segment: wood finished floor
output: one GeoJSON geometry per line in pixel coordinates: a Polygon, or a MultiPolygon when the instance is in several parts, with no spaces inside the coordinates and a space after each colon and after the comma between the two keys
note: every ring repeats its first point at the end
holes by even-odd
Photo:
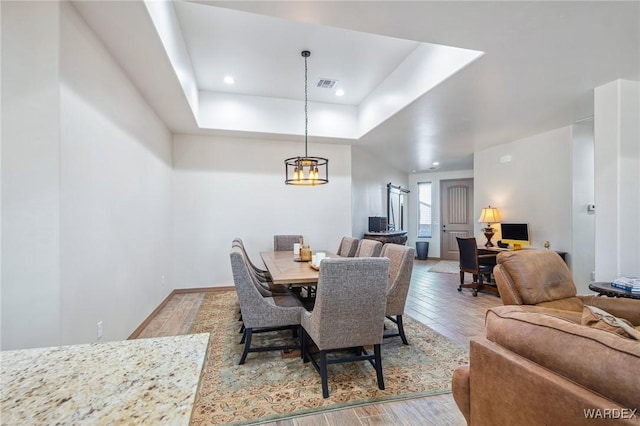
{"type": "MultiPolygon", "coordinates": [[[[473,297],[471,290],[466,289],[461,293],[457,291],[460,275],[454,274],[428,272],[429,267],[435,264],[437,260],[419,261],[415,260],[412,281],[406,304],[405,314],[417,320],[468,349],[470,337],[484,333],[484,316],[487,309],[502,304],[499,298],[490,293],[479,293],[477,297],[473,297]]],[[[306,416],[288,420],[264,423],[271,426],[341,425],[462,425],[466,424],[453,399],[451,393],[414,399],[375,404],[306,416]]],[[[204,293],[175,294],[140,333],[137,338],[168,336],[186,334],[197,312],[204,293]]]]}

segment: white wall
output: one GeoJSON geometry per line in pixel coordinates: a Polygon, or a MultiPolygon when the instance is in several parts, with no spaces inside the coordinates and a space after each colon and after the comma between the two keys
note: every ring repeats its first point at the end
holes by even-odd
{"type": "Polygon", "coordinates": [[[640,115],[640,83],[622,80],[617,80],[595,89],[594,102],[595,120],[594,124],[595,142],[595,170],[596,182],[595,186],[596,208],[596,281],[610,281],[621,275],[640,276],[640,130],[637,120],[640,115]]]}
{"type": "Polygon", "coordinates": [[[595,269],[595,212],[588,210],[588,205],[595,202],[595,180],[593,118],[579,122],[572,126],[572,237],[571,262],[574,281],[581,284],[586,292],[586,284],[593,280],[591,274],[595,269]]]}
{"type": "Polygon", "coordinates": [[[2,309],[2,349],[54,345],[60,343],[60,289],[59,208],[60,200],[59,177],[59,88],[58,84],[59,48],[59,12],[57,2],[2,2],[2,126],[2,309]]]}
{"type": "MultiPolygon", "coordinates": [[[[407,174],[396,170],[360,147],[354,146],[352,150],[352,163],[351,167],[353,192],[351,202],[353,214],[351,220],[352,224],[353,236],[357,238],[362,238],[364,233],[368,231],[368,217],[373,216],[387,217],[387,185],[390,181],[394,185],[409,189],[407,174]]],[[[413,190],[408,196],[410,200],[417,195],[413,190]]],[[[409,229],[407,222],[404,229],[409,229]]]]}
{"type": "Polygon", "coordinates": [[[2,267],[2,350],[96,341],[96,321],[104,322],[104,340],[119,340],[127,337],[170,292],[171,170],[171,135],[68,2],[2,2],[3,107],[2,150],[2,267]]]}
{"type": "Polygon", "coordinates": [[[440,258],[441,252],[441,223],[440,184],[442,180],[446,180],[468,178],[473,178],[475,173],[471,170],[463,171],[415,173],[409,176],[409,188],[412,192],[413,196],[409,197],[409,225],[408,240],[407,244],[415,247],[415,242],[420,241],[424,241],[429,242],[429,247],[428,258],[440,258]],[[418,238],[418,211],[417,184],[423,182],[432,182],[432,228],[433,234],[431,238],[418,238]]]}
{"type": "Polygon", "coordinates": [[[61,46],[60,118],[61,128],[60,158],[61,214],[60,220],[61,274],[61,342],[66,345],[96,340],[96,322],[103,320],[104,340],[125,339],[173,289],[170,279],[171,239],[171,134],[70,4],[62,3],[61,46]]]}
{"type": "MultiPolygon", "coordinates": [[[[492,147],[474,154],[475,191],[474,195],[475,215],[479,216],[482,207],[489,205],[498,208],[503,222],[525,222],[529,224],[530,238],[533,247],[542,248],[545,241],[549,240],[552,249],[568,252],[568,262],[571,266],[571,242],[572,185],[571,150],[572,133],[571,125],[502,145],[492,147]]],[[[502,236],[498,231],[492,240],[499,241],[502,236]]],[[[477,234],[484,224],[476,224],[477,234]]]]}
{"type": "MultiPolygon", "coordinates": [[[[0,242],[2,241],[2,222],[1,218],[2,206],[2,179],[1,166],[0,168],[0,242]]],[[[0,310],[2,306],[2,244],[0,243],[0,310]]],[[[0,166],[2,163],[2,119],[1,121],[2,113],[2,101],[0,98],[0,166]]],[[[2,56],[0,53],[0,95],[2,92],[2,56]]],[[[2,346],[2,316],[0,313],[0,350],[2,346]]],[[[2,8],[0,5],[0,27],[1,29],[2,15],[2,8]]]]}
{"type": "Polygon", "coordinates": [[[205,136],[174,135],[174,201],[173,280],[175,288],[185,288],[233,285],[229,256],[232,238],[242,238],[254,263],[260,263],[259,251],[273,250],[273,234],[302,234],[313,250],[337,250],[341,237],[351,234],[351,148],[345,145],[309,143],[309,154],[329,158],[329,184],[312,187],[297,187],[284,185],[284,159],[304,153],[304,141],[290,142],[205,136]]]}

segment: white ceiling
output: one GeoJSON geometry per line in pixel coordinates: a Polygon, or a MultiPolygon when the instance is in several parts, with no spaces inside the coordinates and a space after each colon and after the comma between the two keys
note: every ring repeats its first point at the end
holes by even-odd
{"type": "Polygon", "coordinates": [[[312,50],[309,61],[309,100],[357,105],[371,92],[418,46],[417,42],[363,33],[354,31],[296,22],[262,15],[186,2],[175,2],[174,6],[195,73],[198,87],[202,90],[301,100],[304,94],[304,60],[301,56],[301,50],[312,50]],[[333,90],[315,88],[318,78],[338,79],[337,87],[345,89],[345,96],[336,97],[333,90]],[[227,74],[235,77],[235,84],[231,87],[222,81],[227,74]]]}
{"type": "MultiPolygon", "coordinates": [[[[318,78],[336,78],[347,93],[341,99],[325,89],[309,90],[310,101],[348,105],[381,104],[383,98],[373,96],[384,85],[402,88],[397,72],[426,43],[474,50],[485,53],[434,87],[411,96],[380,124],[363,130],[354,137],[310,137],[310,141],[349,143],[364,147],[404,172],[429,170],[435,160],[441,162],[440,170],[471,169],[473,151],[574,123],[593,114],[593,88],[619,78],[640,80],[640,3],[607,1],[535,2],[340,1],[320,2],[261,1],[213,2],[173,2],[180,38],[169,49],[183,47],[194,77],[195,89],[249,100],[253,98],[301,100],[303,93],[304,62],[299,53],[305,48],[313,52],[309,60],[310,86],[318,78]],[[231,73],[237,82],[231,87],[222,83],[222,77],[231,73]]],[[[198,126],[179,67],[174,69],[144,2],[80,1],[73,3],[173,132],[180,133],[209,133],[273,139],[298,139],[292,132],[247,128],[242,131],[202,129],[198,126]]],[[[437,66],[432,63],[426,74],[438,74],[437,66]]],[[[310,110],[309,122],[315,120],[310,110]]]]}

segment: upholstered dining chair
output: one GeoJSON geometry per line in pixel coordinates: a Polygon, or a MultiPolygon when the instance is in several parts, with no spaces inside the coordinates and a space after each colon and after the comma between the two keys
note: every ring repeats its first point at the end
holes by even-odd
{"type": "MultiPolygon", "coordinates": [[[[293,294],[288,288],[281,285],[277,285],[272,282],[268,271],[260,269],[252,263],[245,249],[243,242],[240,238],[235,238],[232,243],[232,247],[238,247],[242,251],[243,257],[248,269],[251,280],[260,294],[264,297],[285,296],[293,294]]],[[[240,343],[244,343],[246,337],[244,333],[245,329],[241,309],[239,313],[240,315],[238,320],[242,322],[239,333],[243,334],[240,343]]]]}
{"type": "Polygon", "coordinates": [[[302,355],[304,362],[311,361],[321,377],[323,397],[327,399],[329,395],[327,366],[332,364],[359,361],[369,361],[375,369],[379,389],[384,390],[384,384],[381,357],[386,300],[385,296],[390,259],[380,258],[333,258],[323,260],[319,273],[315,306],[312,312],[304,312],[301,319],[302,331],[302,355]],[[335,357],[335,350],[357,347],[355,355],[351,353],[345,357],[335,357]],[[318,349],[317,359],[311,354],[310,345],[313,341],[318,349]],[[364,345],[373,345],[374,353],[369,353],[365,350],[364,345]]]}
{"type": "Polygon", "coordinates": [[[359,240],[357,251],[356,249],[355,257],[379,257],[383,247],[382,243],[378,241],[366,239],[359,240]]]}
{"type": "Polygon", "coordinates": [[[274,251],[293,251],[294,245],[296,243],[303,243],[303,235],[274,235],[274,251]]]}
{"type": "Polygon", "coordinates": [[[236,246],[240,248],[249,267],[249,271],[254,279],[253,280],[261,294],[266,297],[271,297],[275,295],[286,295],[291,293],[285,286],[273,284],[270,273],[269,272],[258,267],[251,261],[246,251],[243,241],[239,238],[235,238],[232,243],[232,247],[236,246]]]}
{"type": "Polygon", "coordinates": [[[242,313],[245,328],[243,338],[245,346],[239,364],[244,364],[249,353],[299,348],[299,344],[284,344],[271,346],[251,347],[253,333],[266,332],[285,329],[290,329],[297,333],[300,325],[300,317],[304,309],[300,301],[293,296],[289,295],[284,296],[264,297],[260,294],[253,281],[241,249],[237,246],[232,248],[230,256],[235,288],[242,313]]]}
{"type": "Polygon", "coordinates": [[[342,257],[354,257],[358,247],[359,239],[347,236],[346,236],[342,238],[342,239],[336,254],[342,257]]]}
{"type": "Polygon", "coordinates": [[[497,257],[497,264],[494,269],[494,275],[504,305],[533,305],[553,309],[556,314],[570,320],[580,323],[584,306],[589,305],[599,308],[617,317],[624,318],[635,326],[640,326],[640,299],[599,297],[594,295],[577,295],[577,290],[570,270],[560,256],[552,250],[528,250],[508,251],[500,252],[497,257]]]}
{"type": "Polygon", "coordinates": [[[398,332],[385,333],[384,338],[399,336],[404,344],[408,346],[408,342],[404,330],[403,320],[404,310],[411,280],[413,268],[413,263],[415,255],[415,249],[411,247],[397,244],[385,244],[382,249],[381,256],[390,259],[388,282],[386,292],[386,309],[385,314],[388,319],[397,325],[398,332]]]}
{"type": "Polygon", "coordinates": [[[493,267],[495,264],[496,255],[492,254],[482,255],[478,253],[477,243],[475,237],[464,238],[456,237],[459,249],[460,283],[457,291],[461,292],[463,288],[471,288],[473,292],[473,296],[477,297],[478,291],[483,290],[489,291],[499,295],[498,289],[495,284],[491,284],[491,278],[493,267]],[[472,273],[472,283],[465,283],[465,273],[472,273]],[[483,282],[486,277],[487,283],[483,282]]]}

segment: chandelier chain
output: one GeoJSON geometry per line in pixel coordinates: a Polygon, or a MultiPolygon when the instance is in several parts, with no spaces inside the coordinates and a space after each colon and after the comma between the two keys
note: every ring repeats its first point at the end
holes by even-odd
{"type": "Polygon", "coordinates": [[[308,77],[307,56],[304,57],[305,67],[305,108],[304,107],[305,115],[305,157],[309,156],[308,155],[307,146],[308,124],[308,77]]]}

